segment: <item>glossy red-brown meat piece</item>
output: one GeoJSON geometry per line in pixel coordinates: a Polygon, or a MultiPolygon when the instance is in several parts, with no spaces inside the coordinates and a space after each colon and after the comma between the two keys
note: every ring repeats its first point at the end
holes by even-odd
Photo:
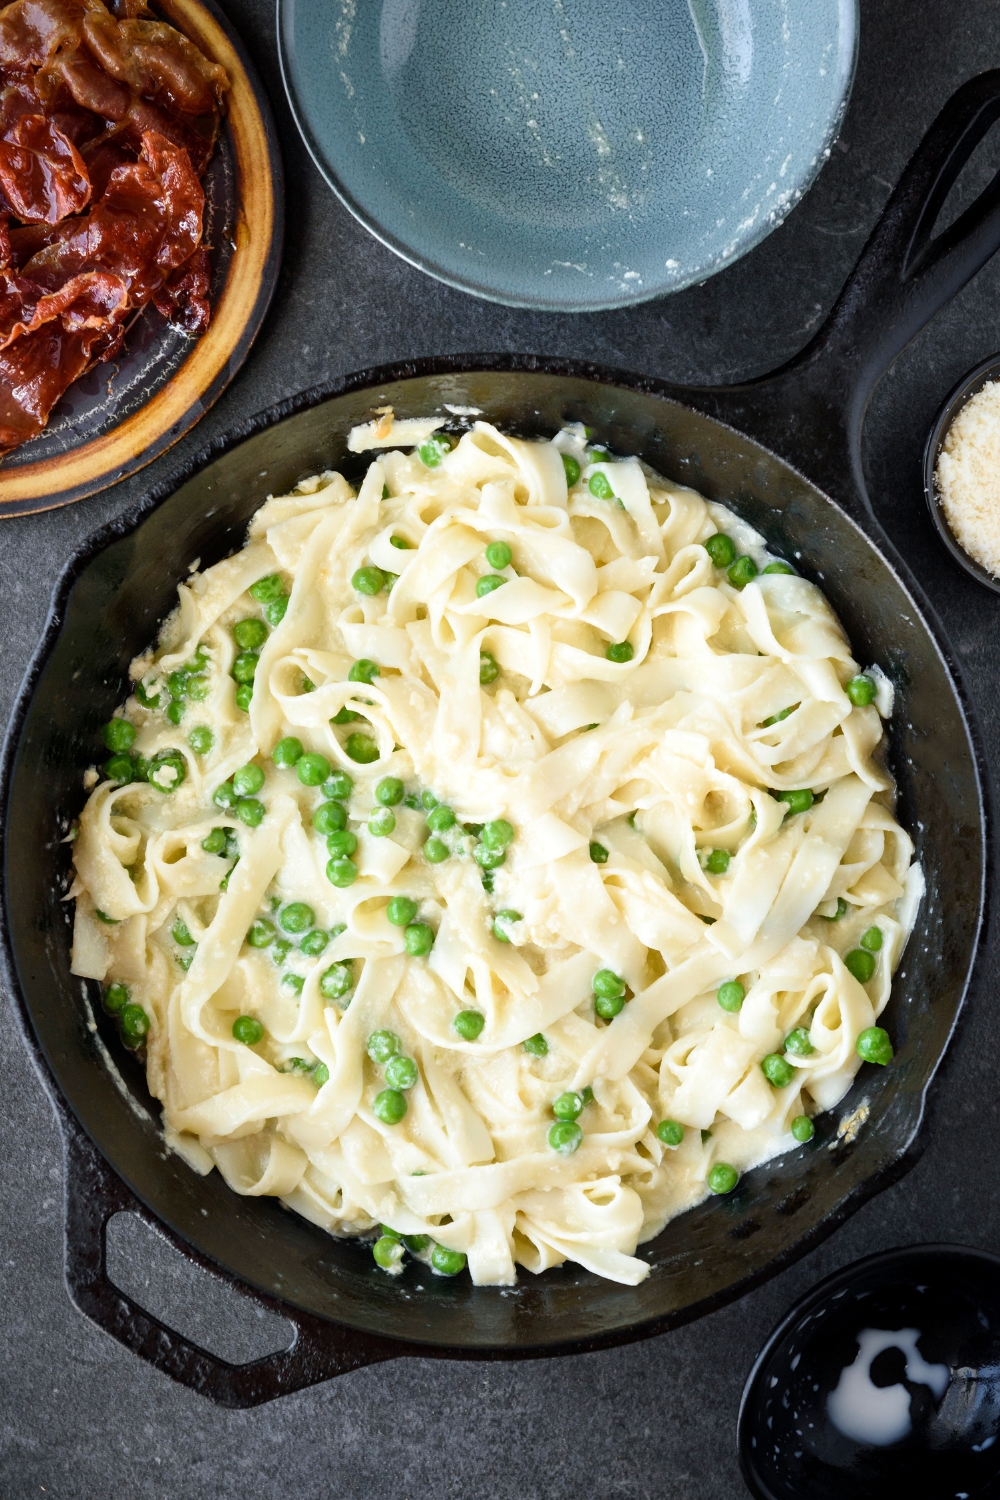
{"type": "Polygon", "coordinates": [[[133,19],[120,21],[110,14],[93,10],[83,20],[83,38],[94,57],[111,77],[167,108],[189,115],[202,115],[217,109],[228,82],[224,68],[211,62],[185,37],[173,27],[153,20],[133,19]]]}
{"type": "MultiPolygon", "coordinates": [[[[94,7],[93,0],[17,0],[0,11],[0,66],[7,72],[27,72],[43,65],[63,42],[79,37],[84,15],[94,7]]],[[[97,0],[97,8],[103,8],[97,0]]]]}
{"type": "Polygon", "coordinates": [[[82,159],[72,142],[44,115],[23,115],[0,142],[0,186],[11,209],[19,218],[29,223],[42,222],[54,224],[69,216],[80,212],[90,200],[91,184],[82,159]]]}
{"type": "Polygon", "coordinates": [[[177,330],[189,335],[200,334],[210,323],[210,265],[207,251],[201,246],[189,260],[173,272],[162,288],[153,295],[153,303],[162,316],[177,330]]]}
{"type": "Polygon", "coordinates": [[[95,360],[110,358],[120,346],[123,328],[118,322],[106,327],[67,331],[58,319],[46,323],[0,352],[0,456],[42,431],[53,407],[69,387],[95,360]]]}
{"type": "Polygon", "coordinates": [[[47,294],[28,279],[8,271],[0,273],[0,351],[45,324],[59,319],[65,330],[71,332],[89,328],[106,328],[115,323],[128,304],[127,288],[121,279],[106,272],[88,272],[67,281],[57,292],[47,294]]]}

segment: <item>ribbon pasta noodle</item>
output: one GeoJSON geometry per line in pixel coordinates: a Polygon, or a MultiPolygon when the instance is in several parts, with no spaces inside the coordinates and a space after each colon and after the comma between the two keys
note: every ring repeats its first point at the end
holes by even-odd
{"type": "Polygon", "coordinates": [[[406,1249],[448,1275],[466,1264],[475,1283],[502,1285],[569,1260],[626,1285],[649,1274],[636,1246],[739,1173],[811,1136],[811,1116],[839,1102],[865,1058],[884,1062],[889,1038],[876,1026],[923,888],[910,839],[892,815],[892,784],[878,757],[892,689],[876,667],[863,674],[823,593],[777,560],[731,511],[591,444],[579,425],[547,441],[520,441],[479,420],[455,443],[434,420],[399,423],[387,412],[350,435],[350,450],[372,456],[357,494],[339,473],[320,474],[258,509],[243,550],[183,582],[157,647],[132,663],[133,693],[103,734],[114,755],[92,786],[75,838],[74,973],[100,981],[128,1045],[144,1045],[150,1091],[162,1101],[166,1141],[199,1173],[217,1168],[236,1193],[272,1196],[335,1235],[379,1235],[376,1260],[396,1272],[406,1249]]]}

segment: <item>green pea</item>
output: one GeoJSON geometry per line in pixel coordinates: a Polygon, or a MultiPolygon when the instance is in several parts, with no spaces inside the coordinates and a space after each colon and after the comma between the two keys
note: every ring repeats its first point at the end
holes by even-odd
{"type": "Polygon", "coordinates": [[[217,855],[225,854],[226,838],[225,831],[220,828],[213,828],[209,834],[201,842],[201,848],[206,852],[217,855]]]}
{"type": "Polygon", "coordinates": [[[293,945],[288,939],[282,938],[277,938],[270,948],[270,956],[275,965],[280,967],[284,962],[290,952],[292,951],[293,945]]]}
{"type": "Polygon", "coordinates": [[[477,1039],[484,1029],[485,1023],[485,1016],[477,1010],[467,1009],[457,1013],[453,1019],[452,1025],[457,1034],[464,1040],[472,1042],[477,1039]]]}
{"type": "Polygon", "coordinates": [[[355,762],[361,764],[370,764],[379,758],[378,745],[368,736],[356,732],[348,736],[345,746],[346,754],[355,762]]]}
{"type": "Polygon", "coordinates": [[[263,820],[266,813],[266,809],[263,803],[256,798],[241,798],[235,809],[236,816],[246,825],[250,827],[258,827],[263,820]]]}
{"type": "Polygon", "coordinates": [[[855,706],[868,706],[874,701],[877,694],[876,684],[870,677],[864,674],[858,674],[847,683],[845,690],[850,702],[855,706]]]}
{"type": "Polygon", "coordinates": [[[882,1066],[887,1065],[894,1055],[892,1045],[887,1032],[882,1027],[874,1026],[862,1031],[857,1038],[856,1049],[859,1056],[865,1061],[882,1066]]]}
{"type": "Polygon", "coordinates": [[[391,1271],[402,1259],[404,1255],[404,1247],[399,1239],[386,1236],[382,1236],[374,1243],[372,1251],[373,1258],[378,1266],[384,1270],[391,1271]]]}
{"type": "Polygon", "coordinates": [[[559,456],[561,456],[566,478],[567,485],[570,489],[579,481],[581,471],[580,465],[576,458],[569,454],[563,453],[559,456]]]}
{"type": "Polygon", "coordinates": [[[272,628],[276,628],[282,621],[287,611],[289,600],[287,595],[283,594],[278,598],[264,606],[264,613],[269,624],[272,628]]]}
{"type": "Polygon", "coordinates": [[[791,1031],[785,1038],[784,1049],[796,1056],[805,1057],[813,1054],[816,1050],[811,1042],[809,1031],[804,1027],[798,1027],[791,1031]]]}
{"type": "Polygon", "coordinates": [[[304,933],[314,925],[315,915],[311,907],[302,902],[293,902],[284,907],[279,916],[279,923],[285,932],[295,935],[304,933]]]}
{"type": "Polygon", "coordinates": [[[432,1243],[430,1236],[423,1234],[417,1234],[415,1235],[406,1235],[402,1236],[402,1241],[407,1248],[414,1253],[419,1253],[425,1251],[432,1243]]]}
{"type": "Polygon", "coordinates": [[[509,566],[512,559],[512,550],[506,542],[500,541],[494,541],[487,546],[485,553],[486,559],[490,567],[499,571],[509,566]]]}
{"type": "Polygon", "coordinates": [[[767,564],[762,571],[767,575],[790,575],[794,576],[794,569],[786,562],[782,560],[776,560],[767,564]]]}
{"type": "Polygon", "coordinates": [[[761,1067],[765,1076],[771,1084],[778,1088],[786,1088],[796,1076],[796,1068],[778,1053],[770,1053],[762,1060],[761,1067]]]}
{"type": "Polygon", "coordinates": [[[773,794],[776,800],[786,803],[791,814],[796,814],[804,812],[810,809],[814,801],[812,790],[804,787],[803,789],[787,790],[777,792],[773,794]]]}
{"type": "Polygon", "coordinates": [[[610,461],[610,452],[604,445],[592,445],[588,454],[590,463],[602,463],[610,461]]]}
{"type": "Polygon", "coordinates": [[[185,946],[191,946],[195,944],[195,939],[191,936],[190,931],[186,923],[181,917],[177,917],[171,928],[171,934],[174,940],[178,945],[185,946]]]}
{"type": "Polygon", "coordinates": [[[675,1148],[682,1142],[685,1133],[683,1125],[676,1121],[668,1119],[660,1120],[656,1130],[657,1138],[664,1144],[675,1148]]]}
{"type": "Polygon", "coordinates": [[[442,804],[434,807],[430,811],[427,818],[428,829],[437,834],[442,833],[453,827],[456,821],[456,815],[450,807],[442,804]]]}
{"type": "Polygon", "coordinates": [[[326,838],[326,847],[332,858],[351,858],[357,849],[358,843],[356,835],[347,829],[331,832],[326,838]]]}
{"type": "Polygon", "coordinates": [[[232,677],[240,684],[249,684],[253,682],[259,657],[258,653],[250,652],[242,652],[235,658],[231,671],[232,677]]]}
{"type": "Polygon", "coordinates": [[[373,1103],[373,1111],[376,1117],[383,1123],[390,1125],[398,1124],[404,1117],[407,1112],[408,1106],[405,1095],[399,1090],[388,1088],[381,1091],[376,1097],[373,1103]]]}
{"type": "Polygon", "coordinates": [[[366,566],[356,570],[351,579],[352,586],[356,592],[366,596],[374,596],[381,592],[385,583],[385,574],[381,569],[375,566],[366,566]]]}
{"type": "Polygon", "coordinates": [[[390,544],[394,547],[400,550],[411,550],[411,543],[405,538],[394,533],[390,538],[390,544]]]}
{"type": "Polygon", "coordinates": [[[160,705],[160,695],[149,693],[141,681],[136,683],[135,688],[135,695],[140,704],[148,709],[153,710],[157,709],[160,705]]]}
{"type": "Polygon", "coordinates": [[[574,1153],[581,1144],[583,1137],[583,1130],[575,1121],[563,1120],[558,1120],[550,1128],[547,1135],[548,1146],[561,1155],[567,1156],[574,1153]]]}
{"type": "Polygon", "coordinates": [[[430,812],[439,806],[439,800],[431,790],[425,789],[420,793],[419,800],[420,804],[426,811],[430,812]]]}
{"type": "Polygon", "coordinates": [[[614,663],[624,664],[632,660],[634,656],[634,649],[630,642],[626,641],[620,643],[608,645],[605,654],[608,660],[614,663]]]}
{"type": "Polygon", "coordinates": [[[473,851],[473,857],[482,869],[491,871],[499,867],[505,862],[506,854],[504,850],[490,848],[480,842],[473,851]]]}
{"type": "Polygon", "coordinates": [[[860,948],[848,952],[844,958],[844,963],[848,970],[859,983],[864,984],[870,981],[875,971],[876,965],[876,959],[872,953],[860,948]]]}
{"type": "Polygon", "coordinates": [[[331,833],[343,831],[347,825],[347,815],[346,810],[340,802],[334,801],[322,802],[314,812],[312,818],[312,825],[318,833],[325,837],[331,833]]]}
{"type": "Polygon", "coordinates": [[[480,651],[480,665],[479,680],[482,685],[489,685],[498,677],[500,669],[491,652],[480,651]]]}
{"type": "Polygon", "coordinates": [[[358,871],[357,867],[351,859],[346,857],[336,857],[329,860],[326,867],[326,874],[328,879],[335,887],[346,888],[353,884],[357,877],[358,871]]]}
{"type": "Polygon", "coordinates": [[[116,754],[108,759],[104,764],[103,771],[106,779],[123,784],[129,784],[133,779],[133,774],[135,763],[128,754],[116,754]]]}
{"type": "Polygon", "coordinates": [[[320,1087],[330,1080],[329,1067],[324,1062],[320,1062],[315,1065],[312,1071],[315,1084],[320,1087]]]}
{"type": "Polygon", "coordinates": [[[713,565],[719,568],[727,568],[733,564],[736,558],[736,548],[731,538],[723,533],[717,533],[707,539],[703,544],[711,559],[713,565]]]}
{"type": "Polygon", "coordinates": [[[108,915],[100,909],[95,907],[94,914],[102,923],[109,925],[119,925],[121,920],[113,918],[108,915]]]}
{"type": "Polygon", "coordinates": [[[297,995],[301,994],[305,982],[303,976],[293,973],[288,973],[283,976],[281,982],[283,987],[297,995]]]}
{"type": "Polygon", "coordinates": [[[148,782],[163,794],[172,794],[186,778],[187,768],[185,759],[179,751],[172,749],[160,752],[150,761],[147,776],[148,782]]]}
{"type": "Polygon", "coordinates": [[[418,902],[407,896],[397,896],[390,898],[386,908],[386,917],[393,926],[404,927],[413,922],[418,910],[418,902]]]}
{"type": "Polygon", "coordinates": [[[593,1102],[594,1098],[593,1088],[588,1085],[581,1092],[581,1097],[585,1106],[593,1102]]]}
{"type": "Polygon", "coordinates": [[[253,691],[253,687],[252,683],[245,683],[237,687],[235,695],[236,707],[243,712],[248,712],[252,701],[253,691]]]}
{"type": "Polygon", "coordinates": [[[196,754],[203,755],[210,751],[214,742],[214,735],[211,729],[204,725],[193,727],[187,737],[189,745],[196,754]]]}
{"type": "Polygon", "coordinates": [[[417,452],[422,462],[429,468],[434,468],[440,465],[444,457],[450,450],[451,445],[447,440],[445,434],[432,436],[419,446],[417,452]]]}
{"type": "Polygon", "coordinates": [[[402,781],[394,777],[384,777],[377,784],[375,790],[376,800],[385,807],[391,807],[399,804],[403,800],[405,789],[402,781]]]}
{"type": "Polygon", "coordinates": [[[350,668],[348,674],[348,681],[370,684],[380,675],[380,668],[373,660],[361,658],[355,661],[350,668]]]}
{"type": "Polygon", "coordinates": [[[329,941],[328,934],[320,929],[316,928],[306,934],[300,944],[300,951],[308,956],[318,956],[324,951],[329,941]]]}
{"type": "Polygon", "coordinates": [[[270,603],[280,597],[284,590],[280,576],[276,574],[271,574],[259,580],[248,588],[249,594],[257,601],[261,603],[270,603]]]}
{"type": "Polygon", "coordinates": [[[504,586],[507,580],[496,574],[488,574],[481,577],[477,580],[475,593],[478,598],[484,598],[494,591],[504,586]]]}
{"type": "Polygon", "coordinates": [[[322,790],[324,797],[330,799],[345,800],[350,797],[354,786],[353,779],[344,771],[338,770],[333,772],[323,784],[322,790]]]}
{"type": "Polygon", "coordinates": [[[705,868],[708,873],[714,875],[723,875],[727,873],[731,858],[731,852],[725,849],[712,849],[705,862],[705,868]]]}
{"type": "Polygon", "coordinates": [[[303,785],[311,787],[319,786],[329,777],[331,769],[329,760],[320,753],[310,752],[302,755],[298,758],[295,767],[298,778],[303,785]]]}
{"type": "Polygon", "coordinates": [[[829,921],[840,921],[847,913],[848,909],[848,905],[843,897],[838,897],[837,902],[837,908],[835,914],[831,916],[822,918],[822,920],[829,921]]]}
{"type": "Polygon", "coordinates": [[[232,1034],[236,1040],[249,1046],[257,1045],[263,1038],[265,1029],[260,1021],[250,1015],[241,1015],[232,1025],[232,1034]]]}
{"type": "Polygon", "coordinates": [[[625,981],[619,976],[609,969],[600,969],[594,975],[592,981],[592,989],[594,994],[600,998],[607,999],[616,999],[624,996],[626,988],[625,981]]]}
{"type": "Polygon", "coordinates": [[[406,1091],[414,1087],[418,1080],[418,1071],[416,1063],[412,1058],[405,1056],[396,1056],[386,1065],[385,1076],[387,1085],[397,1090],[406,1091]]]}
{"type": "Polygon", "coordinates": [[[113,1014],[119,1013],[130,1001],[130,989],[125,983],[113,982],[105,988],[103,1000],[106,1010],[113,1014]]]}
{"type": "Polygon", "coordinates": [[[596,1015],[605,1020],[611,1020],[624,1009],[624,996],[618,996],[595,996],[594,1003],[596,1015]]]}
{"type": "Polygon", "coordinates": [[[531,1056],[545,1057],[549,1050],[547,1041],[542,1033],[538,1033],[522,1041],[522,1049],[531,1056]]]}
{"type": "Polygon", "coordinates": [[[558,1120],[575,1121],[584,1108],[584,1101],[580,1093],[573,1091],[565,1091],[554,1100],[551,1107],[553,1113],[558,1120]]]}
{"type": "Polygon", "coordinates": [[[167,688],[172,698],[179,699],[186,697],[188,690],[188,673],[183,669],[176,669],[167,676],[167,688]]]}
{"type": "Polygon", "coordinates": [[[815,1127],[809,1116],[802,1114],[797,1116],[792,1120],[790,1128],[794,1139],[798,1142],[805,1143],[812,1139],[815,1134],[815,1127]]]}
{"type": "Polygon", "coordinates": [[[129,1003],[124,1006],[120,1012],[120,1020],[123,1040],[127,1046],[134,1048],[140,1045],[150,1030],[150,1019],[143,1007],[135,1003],[129,1003]]]}
{"type": "Polygon", "coordinates": [[[722,1009],[731,1013],[738,1012],[742,1006],[745,996],[745,988],[739,980],[730,980],[720,985],[717,991],[717,1000],[722,1009]]]}
{"type": "Polygon", "coordinates": [[[344,962],[332,964],[322,975],[319,982],[320,993],[324,999],[337,1000],[343,997],[353,988],[354,982],[353,972],[350,966],[344,962]]]}
{"type": "Polygon", "coordinates": [[[174,726],[179,725],[183,717],[185,710],[185,705],[177,700],[173,700],[169,704],[165,712],[167,718],[174,726]]]}
{"type": "Polygon", "coordinates": [[[430,953],[434,942],[434,930],[426,923],[410,923],[404,930],[404,945],[406,952],[412,956],[425,957],[430,953]]]}
{"type": "Polygon", "coordinates": [[[246,935],[246,940],[252,947],[261,948],[268,946],[274,939],[276,935],[276,929],[273,923],[267,918],[257,918],[252,924],[246,935]]]}
{"type": "Polygon", "coordinates": [[[867,929],[860,939],[860,947],[872,953],[879,952],[883,945],[883,932],[879,926],[873,925],[867,929]]]}
{"type": "Polygon", "coordinates": [[[189,677],[187,685],[188,697],[194,702],[203,702],[208,696],[210,689],[209,679],[202,673],[197,673],[189,677]]]}
{"type": "Polygon", "coordinates": [[[263,621],[253,618],[249,618],[240,621],[232,627],[232,633],[235,640],[240,649],[248,651],[260,648],[267,639],[268,631],[263,621]]]}
{"type": "Polygon", "coordinates": [[[606,474],[599,470],[590,477],[588,484],[590,494],[600,500],[611,500],[616,498],[614,490],[606,474]]]}
{"type": "Polygon", "coordinates": [[[226,839],[226,848],[225,852],[227,858],[239,858],[239,845],[235,830],[228,827],[223,829],[226,839]]]}
{"type": "Polygon", "coordinates": [[[423,844],[423,853],[426,860],[432,864],[437,864],[447,860],[450,852],[448,847],[440,838],[432,837],[423,844]]]}
{"type": "Polygon", "coordinates": [[[234,791],[239,798],[252,796],[264,786],[265,778],[264,773],[257,765],[249,764],[238,769],[234,774],[232,779],[234,791]]]}
{"type": "Polygon", "coordinates": [[[727,578],[733,587],[741,590],[757,576],[757,568],[752,558],[743,554],[737,558],[727,571],[727,578]]]}
{"type": "Polygon", "coordinates": [[[711,1168],[706,1178],[707,1185],[712,1193],[719,1195],[729,1194],[735,1187],[739,1179],[739,1173],[729,1163],[717,1162],[711,1168]]]}
{"type": "Polygon", "coordinates": [[[511,925],[522,920],[521,914],[513,910],[505,909],[496,913],[492,925],[492,931],[495,938],[505,943],[511,943],[509,929],[511,925]]]}
{"type": "Polygon", "coordinates": [[[515,830],[509,822],[503,819],[495,819],[483,825],[480,836],[482,842],[490,849],[506,849],[513,842],[515,835],[515,830]]]}
{"type": "Polygon", "coordinates": [[[101,727],[101,733],[104,743],[109,750],[116,753],[122,753],[128,751],[134,743],[137,733],[135,726],[123,718],[116,717],[101,727]]]}
{"type": "Polygon", "coordinates": [[[798,705],[797,704],[788,707],[762,721],[759,727],[771,727],[776,724],[785,720],[793,713],[798,705]]]}
{"type": "Polygon", "coordinates": [[[272,759],[275,765],[284,768],[294,767],[305,751],[300,739],[294,736],[286,736],[276,744],[272,753],[272,759]]]}
{"type": "Polygon", "coordinates": [[[369,833],[374,837],[383,837],[391,835],[396,826],[395,816],[389,808],[377,807],[369,815],[367,825],[369,833]]]}
{"type": "Polygon", "coordinates": [[[463,1253],[449,1249],[443,1245],[437,1244],[431,1254],[431,1267],[437,1274],[451,1277],[459,1274],[466,1267],[466,1257],[463,1253]]]}
{"type": "Polygon", "coordinates": [[[596,841],[592,841],[589,846],[590,859],[595,863],[601,865],[605,864],[609,857],[609,852],[606,847],[596,841]]]}
{"type": "Polygon", "coordinates": [[[343,706],[330,720],[331,724],[337,726],[343,725],[360,720],[362,716],[358,713],[343,706]]]}

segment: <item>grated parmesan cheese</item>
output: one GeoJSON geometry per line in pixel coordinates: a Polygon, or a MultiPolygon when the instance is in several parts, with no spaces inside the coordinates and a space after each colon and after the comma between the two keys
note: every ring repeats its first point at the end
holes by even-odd
{"type": "Polygon", "coordinates": [[[964,405],[948,429],[938,461],[935,479],[947,523],[960,546],[995,577],[1000,577],[1000,383],[990,381],[964,405]]]}

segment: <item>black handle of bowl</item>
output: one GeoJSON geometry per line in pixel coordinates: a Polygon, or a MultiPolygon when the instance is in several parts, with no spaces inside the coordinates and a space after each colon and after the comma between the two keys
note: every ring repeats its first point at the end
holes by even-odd
{"type": "Polygon", "coordinates": [[[698,407],[752,434],[854,510],[859,500],[868,505],[860,459],[860,437],[865,411],[876,383],[907,344],[1000,247],[1000,173],[950,226],[932,238],[935,222],[960,172],[987,131],[1000,116],[1000,69],[974,76],[953,94],[925,135],[894,190],[835,305],[812,341],[789,363],[761,379],[746,384],[688,393],[698,407]]]}
{"type": "MultiPolygon", "coordinates": [[[[402,1347],[309,1315],[251,1291],[233,1277],[226,1280],[250,1300],[289,1321],[294,1326],[295,1338],[288,1349],[239,1366],[216,1357],[159,1321],[113,1285],[107,1274],[105,1233],[108,1220],[120,1210],[135,1213],[163,1233],[163,1229],[113,1171],[74,1120],[58,1108],[64,1141],[65,1181],[65,1277],[75,1307],[124,1346],[178,1382],[227,1408],[248,1408],[407,1351],[402,1347]]],[[[193,1259],[189,1246],[183,1252],[193,1259]]]]}

